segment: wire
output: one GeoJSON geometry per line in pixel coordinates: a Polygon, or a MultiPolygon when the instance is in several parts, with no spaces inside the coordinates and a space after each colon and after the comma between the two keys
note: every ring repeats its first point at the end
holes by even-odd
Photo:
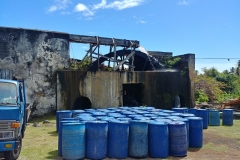
{"type": "Polygon", "coordinates": [[[197,59],[240,59],[240,58],[194,58],[197,59]]]}

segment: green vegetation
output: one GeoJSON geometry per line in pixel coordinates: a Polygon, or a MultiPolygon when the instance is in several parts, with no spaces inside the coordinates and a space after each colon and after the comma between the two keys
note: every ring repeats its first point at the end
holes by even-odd
{"type": "Polygon", "coordinates": [[[88,58],[87,57],[84,61],[80,61],[80,62],[72,60],[70,65],[70,69],[73,70],[79,70],[86,71],[87,70],[89,65],[91,64],[91,60],[88,58]]]}
{"type": "Polygon", "coordinates": [[[166,56],[165,58],[164,56],[162,63],[164,64],[165,68],[172,68],[177,64],[180,62],[181,58],[179,57],[173,58],[170,56],[166,56]]]}
{"type": "Polygon", "coordinates": [[[199,74],[197,70],[195,76],[195,98],[197,103],[200,102],[221,102],[226,101],[230,99],[236,98],[240,98],[240,59],[237,64],[236,68],[233,67],[228,70],[226,70],[222,72],[220,72],[215,68],[214,67],[209,69],[203,68],[203,73],[199,74]]]}

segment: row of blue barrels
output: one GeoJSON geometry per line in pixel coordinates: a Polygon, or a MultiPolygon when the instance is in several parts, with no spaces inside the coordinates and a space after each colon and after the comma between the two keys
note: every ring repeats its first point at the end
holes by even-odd
{"type": "MultiPolygon", "coordinates": [[[[169,156],[167,155],[178,156],[183,156],[187,155],[188,143],[186,125],[184,122],[174,121],[168,123],[161,121],[154,121],[150,122],[137,120],[131,120],[129,124],[125,121],[112,120],[107,123],[106,121],[90,121],[85,124],[76,122],[68,123],[64,123],[62,127],[62,157],[65,159],[80,159],[86,157],[90,159],[102,159],[107,157],[112,158],[127,158],[129,156],[137,158],[143,158],[148,156],[148,150],[150,157],[159,158],[164,158],[169,156]]],[[[189,146],[198,147],[202,147],[202,122],[201,118],[195,117],[191,117],[189,121],[190,123],[190,129],[189,146]],[[197,130],[195,126],[199,126],[197,130]]]]}
{"type": "MultiPolygon", "coordinates": [[[[206,129],[209,127],[207,126],[220,126],[220,112],[219,110],[209,109],[189,109],[189,112],[194,114],[199,117],[203,118],[203,128],[206,129]]],[[[233,124],[233,110],[231,109],[223,109],[222,112],[222,125],[232,126],[233,124]]]]}
{"type": "MultiPolygon", "coordinates": [[[[106,124],[106,121],[90,121],[85,124],[82,122],[70,122],[63,123],[67,119],[66,117],[72,117],[74,112],[68,111],[58,111],[61,113],[57,113],[57,117],[58,121],[61,117],[62,123],[62,129],[59,130],[58,124],[57,129],[61,135],[59,135],[59,139],[63,138],[62,143],[62,147],[59,147],[59,151],[63,149],[62,155],[67,159],[66,156],[69,157],[77,153],[83,155],[84,152],[83,149],[85,145],[82,145],[80,148],[76,147],[69,147],[74,144],[72,141],[77,142],[82,142],[85,136],[89,134],[86,142],[86,157],[93,159],[99,159],[98,155],[105,157],[107,153],[100,150],[106,148],[106,141],[108,144],[108,157],[119,158],[119,155],[113,155],[118,153],[123,155],[121,158],[127,157],[127,151],[130,157],[144,157],[148,155],[148,145],[149,147],[149,155],[152,157],[164,157],[169,155],[176,156],[182,156],[186,155],[188,144],[190,148],[191,147],[202,147],[202,119],[197,117],[191,117],[189,118],[189,127],[185,127],[187,123],[180,122],[182,120],[176,121],[177,116],[173,116],[179,114],[175,112],[166,111],[172,114],[170,117],[166,112],[161,114],[172,118],[175,121],[169,121],[168,125],[166,124],[166,120],[160,119],[153,119],[156,121],[147,121],[143,122],[144,120],[137,116],[133,119],[139,119],[137,120],[131,120],[129,127],[130,132],[129,135],[129,145],[121,145],[126,143],[118,137],[112,143],[110,134],[114,137],[124,135],[124,134],[120,134],[120,131],[116,131],[116,129],[120,127],[115,127],[115,133],[111,134],[113,129],[112,129],[111,124],[114,123],[112,126],[117,124],[116,120],[111,119],[111,117],[107,117],[109,121],[107,129],[103,130],[103,133],[108,134],[108,140],[101,138],[94,139],[94,136],[90,136],[92,132],[95,136],[102,134],[99,133],[100,128],[95,126],[91,129],[97,129],[97,133],[93,132],[95,131],[87,132],[91,130],[90,124],[106,124]],[[79,134],[81,131],[70,131],[65,129],[65,123],[67,127],[71,127],[76,128],[75,125],[86,126],[86,133],[82,131],[82,137],[81,141],[76,139],[74,140],[70,138],[66,133],[79,134]],[[105,144],[105,147],[99,147],[95,154],[91,152],[93,150],[88,147],[91,141],[95,142],[95,144],[89,146],[95,146],[95,149],[97,144],[105,144]],[[166,136],[170,138],[168,139],[163,136],[153,136],[154,134],[159,135],[160,133],[164,133],[168,132],[170,133],[166,136]],[[159,126],[167,128],[166,132],[160,132],[155,128],[164,129],[159,126]],[[121,154],[124,152],[118,152],[120,147],[125,150],[125,154],[121,154]],[[176,126],[180,127],[180,131],[176,132],[176,126]],[[97,142],[98,139],[102,139],[105,143],[101,142],[97,142]],[[116,140],[120,141],[120,145],[116,145],[116,140]],[[160,148],[159,146],[161,143],[166,145],[160,148]],[[169,141],[169,147],[165,144],[169,141]],[[182,139],[179,139],[179,137],[187,137],[182,139]],[[138,124],[140,121],[140,126],[133,124],[138,124]],[[200,128],[196,129],[196,126],[200,126],[200,128]],[[114,150],[114,146],[119,146],[114,150]],[[77,152],[81,148],[82,152],[77,152]],[[160,138],[160,140],[155,140],[156,138],[160,138]],[[201,125],[196,125],[197,122],[201,125]],[[135,137],[134,134],[138,134],[135,137]],[[199,137],[195,137],[196,134],[199,137]],[[149,138],[149,144],[147,143],[149,138]],[[139,144],[135,142],[141,142],[139,144]],[[168,150],[169,148],[169,152],[164,150],[168,150]],[[99,153],[104,153],[102,155],[99,153]],[[62,117],[65,117],[63,120],[62,117]],[[113,152],[110,150],[113,149],[113,152]],[[145,128],[143,127],[145,124],[145,128]],[[130,147],[127,149],[125,148],[130,147]]],[[[126,121],[132,118],[117,118],[126,121]]],[[[95,111],[95,115],[101,115],[99,112],[95,111]]],[[[86,111],[79,111],[83,115],[86,111]]],[[[128,132],[125,132],[125,135],[128,136],[128,132]]],[[[128,126],[128,123],[123,123],[127,126],[128,126]]],[[[127,116],[131,117],[132,113],[127,116]]],[[[122,139],[128,140],[126,137],[122,139]]],[[[124,128],[119,130],[124,131],[124,128]]],[[[157,116],[153,114],[152,117],[157,116]]],[[[81,144],[77,143],[76,146],[81,144]]],[[[188,119],[184,121],[186,122],[188,121],[188,119]]],[[[71,135],[70,137],[76,137],[71,135]]]]}

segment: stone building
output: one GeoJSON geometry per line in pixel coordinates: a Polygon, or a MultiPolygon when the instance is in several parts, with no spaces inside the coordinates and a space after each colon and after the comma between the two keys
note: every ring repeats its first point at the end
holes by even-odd
{"type": "MultiPolygon", "coordinates": [[[[68,109],[90,107],[98,108],[140,105],[153,106],[157,108],[171,109],[174,104],[174,97],[179,96],[181,107],[194,107],[194,83],[195,55],[191,54],[179,55],[180,59],[179,63],[174,67],[178,69],[170,70],[162,69],[138,71],[101,71],[97,70],[93,71],[75,71],[69,70],[70,60],[69,45],[76,36],[66,33],[48,31],[17,28],[0,27],[0,68],[12,70],[12,74],[16,76],[20,79],[25,79],[27,90],[27,100],[32,106],[34,115],[40,116],[46,113],[61,109],[68,109]]],[[[164,56],[164,52],[150,52],[148,53],[160,61],[164,56]]],[[[136,63],[144,60],[136,50],[135,57],[136,63]]],[[[172,57],[171,53],[166,52],[166,55],[172,57]]],[[[124,40],[124,44],[128,41],[124,40]]]]}

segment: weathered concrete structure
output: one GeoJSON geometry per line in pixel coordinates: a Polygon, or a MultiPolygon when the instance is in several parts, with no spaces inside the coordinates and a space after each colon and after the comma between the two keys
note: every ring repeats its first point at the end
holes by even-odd
{"type": "MultiPolygon", "coordinates": [[[[91,107],[97,108],[116,107],[126,105],[143,105],[152,106],[159,108],[172,109],[174,98],[177,94],[180,98],[181,106],[194,107],[194,84],[195,54],[190,54],[180,55],[181,61],[175,66],[176,70],[164,70],[129,72],[110,72],[98,71],[94,72],[88,71],[72,71],[68,70],[70,63],[69,44],[71,40],[68,33],[62,33],[46,31],[15,28],[0,27],[0,68],[13,70],[13,75],[25,80],[27,88],[27,101],[31,103],[34,110],[33,114],[38,116],[59,109],[70,109],[82,102],[76,103],[76,100],[80,97],[84,97],[91,102],[91,107]]],[[[164,52],[159,53],[155,52],[149,52],[158,59],[164,57],[164,52]]],[[[168,51],[167,56],[172,56],[168,51]]]]}
{"type": "MultiPolygon", "coordinates": [[[[193,78],[190,74],[194,75],[194,62],[195,56],[192,54],[183,55],[183,60],[189,66],[184,70],[164,70],[156,71],[134,72],[109,72],[99,71],[95,72],[73,71],[57,71],[57,105],[58,109],[70,109],[74,106],[74,102],[79,96],[83,96],[89,99],[92,103],[92,108],[102,108],[124,106],[128,105],[126,98],[130,97],[141,105],[153,106],[157,108],[170,109],[174,106],[174,98],[176,95],[180,97],[181,106],[190,107],[194,107],[194,93],[193,89],[194,85],[193,78]]],[[[84,104],[79,103],[78,106],[83,106],[84,104]]]]}
{"type": "Polygon", "coordinates": [[[25,80],[27,89],[27,101],[33,105],[31,106],[37,110],[33,114],[41,115],[55,109],[55,86],[53,83],[53,76],[54,72],[58,69],[68,68],[69,66],[70,55],[69,54],[69,45],[68,34],[64,33],[51,32],[47,31],[33,30],[17,28],[12,28],[0,27],[0,68],[10,69],[13,70],[13,74],[19,78],[25,80]]]}

